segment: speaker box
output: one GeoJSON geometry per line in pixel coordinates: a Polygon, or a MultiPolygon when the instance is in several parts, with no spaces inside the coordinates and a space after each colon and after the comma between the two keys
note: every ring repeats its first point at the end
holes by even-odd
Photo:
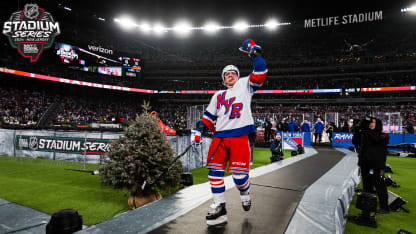
{"type": "Polygon", "coordinates": [[[52,215],[50,220],[48,224],[46,226],[46,234],[68,234],[73,233],[82,229],[82,216],[78,214],[77,210],[71,209],[64,209],[56,212],[52,215]]]}
{"type": "Polygon", "coordinates": [[[187,172],[188,173],[182,173],[181,176],[181,184],[186,185],[184,186],[189,186],[193,185],[193,175],[191,173],[187,172]]]}
{"type": "Polygon", "coordinates": [[[363,211],[374,212],[378,211],[377,210],[377,196],[374,194],[365,192],[361,192],[357,194],[356,204],[356,208],[357,208],[363,211]]]}
{"type": "Polygon", "coordinates": [[[356,216],[354,220],[355,223],[359,225],[367,226],[375,228],[377,228],[377,224],[376,217],[375,215],[371,215],[371,212],[376,212],[377,210],[377,198],[375,194],[363,192],[361,192],[357,194],[356,203],[356,207],[361,210],[362,210],[362,213],[356,216]]]}
{"type": "Polygon", "coordinates": [[[291,156],[297,156],[297,151],[291,151],[291,156]]]}

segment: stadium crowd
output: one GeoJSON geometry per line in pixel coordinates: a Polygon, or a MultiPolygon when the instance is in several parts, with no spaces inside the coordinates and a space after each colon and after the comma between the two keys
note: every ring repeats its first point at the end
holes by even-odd
{"type": "Polygon", "coordinates": [[[39,121],[43,114],[53,101],[54,98],[49,96],[44,93],[39,92],[35,91],[24,90],[10,89],[0,87],[0,124],[7,124],[30,125],[34,126],[39,121]]]}
{"type": "MultiPolygon", "coordinates": [[[[416,58],[416,35],[413,22],[394,19],[390,19],[379,23],[354,25],[341,28],[307,30],[302,27],[279,27],[279,36],[259,31],[255,33],[260,39],[254,38],[263,48],[263,56],[267,61],[269,72],[262,89],[270,90],[283,89],[327,89],[339,88],[343,89],[341,93],[287,93],[276,95],[260,94],[254,96],[253,112],[255,117],[259,119],[273,118],[277,121],[294,119],[300,122],[302,114],[311,114],[323,118],[326,113],[335,112],[339,113],[340,124],[352,118],[358,118],[373,113],[400,112],[403,125],[415,120],[415,103],[411,100],[414,91],[365,93],[345,90],[351,88],[401,86],[414,86],[416,58]],[[357,44],[363,47],[359,52],[351,51],[351,44],[357,44]],[[358,97],[363,99],[363,104],[353,100],[358,97]]],[[[180,41],[169,38],[155,40],[138,35],[132,36],[127,32],[122,32],[116,27],[110,27],[104,23],[87,23],[75,20],[73,15],[62,16],[63,25],[61,34],[55,41],[82,46],[90,44],[104,47],[132,57],[136,57],[142,60],[142,78],[119,77],[78,70],[62,64],[54,49],[45,50],[37,63],[30,63],[12,48],[5,37],[1,38],[0,54],[0,66],[40,74],[98,83],[156,90],[217,90],[224,89],[220,81],[220,73],[225,64],[236,64],[239,68],[243,77],[251,72],[251,64],[237,49],[242,37],[230,34],[218,35],[216,39],[194,34],[195,40],[180,41]]],[[[56,103],[58,107],[54,112],[50,125],[87,125],[93,123],[114,123],[126,125],[141,111],[141,104],[143,99],[151,100],[151,105],[165,124],[175,129],[187,129],[187,107],[198,104],[208,104],[209,95],[158,94],[153,96],[133,95],[114,95],[101,92],[101,97],[77,94],[88,91],[57,92],[47,93],[44,82],[37,89],[19,84],[9,86],[8,81],[3,81],[0,88],[0,119],[3,124],[36,124],[52,103],[56,103]]],[[[26,83],[26,79],[14,82],[26,83]]]]}
{"type": "MultiPolygon", "coordinates": [[[[107,95],[107,97],[97,98],[93,96],[60,94],[56,95],[48,95],[37,90],[24,90],[12,88],[0,88],[0,121],[3,126],[8,125],[35,126],[47,109],[55,102],[59,104],[59,108],[52,114],[55,118],[45,127],[58,126],[75,127],[89,125],[93,123],[108,123],[126,126],[139,114],[143,111],[141,105],[141,99],[131,99],[124,97],[107,95]]],[[[300,125],[303,120],[309,118],[309,122],[314,122],[318,118],[325,120],[326,114],[337,113],[339,126],[334,126],[340,130],[348,121],[370,115],[376,115],[387,120],[387,113],[392,113],[396,124],[405,126],[416,121],[416,105],[412,103],[401,103],[403,104],[377,105],[342,105],[320,104],[309,105],[305,104],[267,105],[252,104],[252,111],[255,119],[261,121],[272,118],[275,122],[286,122],[293,121],[300,125]]],[[[188,107],[196,105],[192,103],[178,104],[161,102],[148,97],[151,103],[152,109],[157,112],[160,119],[168,126],[178,130],[188,129],[187,114],[188,107]]]]}

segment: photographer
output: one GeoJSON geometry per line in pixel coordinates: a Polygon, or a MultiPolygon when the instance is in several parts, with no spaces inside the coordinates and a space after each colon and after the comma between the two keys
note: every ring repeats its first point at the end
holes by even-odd
{"type": "Polygon", "coordinates": [[[352,140],[359,153],[358,156],[358,166],[360,166],[364,192],[373,193],[375,188],[379,201],[380,208],[376,213],[383,214],[389,213],[387,188],[384,182],[384,177],[387,152],[387,147],[389,140],[389,136],[382,132],[382,124],[381,120],[372,117],[362,120],[354,130],[354,135],[352,140]]]}
{"type": "Polygon", "coordinates": [[[284,155],[283,156],[282,146],[281,137],[279,133],[275,135],[277,136],[276,137],[275,140],[272,142],[271,147],[270,149],[272,153],[271,162],[279,161],[282,160],[284,155]]]}

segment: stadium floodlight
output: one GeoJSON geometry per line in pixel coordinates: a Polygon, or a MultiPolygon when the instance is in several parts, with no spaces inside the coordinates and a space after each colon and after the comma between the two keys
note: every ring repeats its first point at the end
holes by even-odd
{"type": "Polygon", "coordinates": [[[412,12],[412,13],[416,12],[416,5],[413,5],[413,6],[405,8],[402,8],[401,11],[403,13],[408,12],[412,12]]]}
{"type": "Polygon", "coordinates": [[[213,22],[209,22],[203,27],[201,28],[206,31],[208,34],[212,34],[216,32],[220,29],[220,27],[217,23],[213,22]]]}
{"type": "Polygon", "coordinates": [[[131,19],[127,17],[124,17],[120,19],[116,18],[115,17],[114,21],[120,24],[123,28],[130,29],[136,27],[138,27],[138,25],[131,19]]]}
{"type": "Polygon", "coordinates": [[[272,31],[276,29],[279,25],[278,21],[274,19],[271,19],[267,21],[264,26],[269,30],[272,31]]]}
{"type": "Polygon", "coordinates": [[[68,11],[72,11],[73,10],[69,7],[65,6],[62,8],[68,11]]]}
{"type": "Polygon", "coordinates": [[[141,31],[146,33],[150,32],[152,28],[150,26],[148,23],[141,23],[143,24],[139,25],[139,27],[141,31]]]}
{"type": "Polygon", "coordinates": [[[154,31],[156,35],[162,35],[164,31],[165,32],[166,32],[166,28],[160,23],[156,23],[153,28],[153,32],[154,31]]]}
{"type": "Polygon", "coordinates": [[[177,34],[181,36],[185,36],[189,35],[192,28],[190,23],[186,21],[181,21],[177,23],[176,26],[173,27],[173,30],[176,31],[177,34]]]}
{"type": "Polygon", "coordinates": [[[101,17],[96,18],[100,21],[106,21],[106,19],[102,17],[101,17]]]}
{"type": "Polygon", "coordinates": [[[245,21],[239,21],[237,22],[232,26],[235,31],[239,32],[243,32],[247,30],[249,26],[245,21]]]}

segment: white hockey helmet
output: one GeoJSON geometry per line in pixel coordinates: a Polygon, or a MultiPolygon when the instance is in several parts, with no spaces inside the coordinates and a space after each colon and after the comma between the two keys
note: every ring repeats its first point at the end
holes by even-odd
{"type": "Polygon", "coordinates": [[[225,78],[225,73],[227,73],[229,71],[235,71],[237,74],[238,79],[240,76],[239,70],[236,66],[232,65],[228,65],[226,66],[225,66],[222,72],[222,78],[223,82],[225,78]]]}

